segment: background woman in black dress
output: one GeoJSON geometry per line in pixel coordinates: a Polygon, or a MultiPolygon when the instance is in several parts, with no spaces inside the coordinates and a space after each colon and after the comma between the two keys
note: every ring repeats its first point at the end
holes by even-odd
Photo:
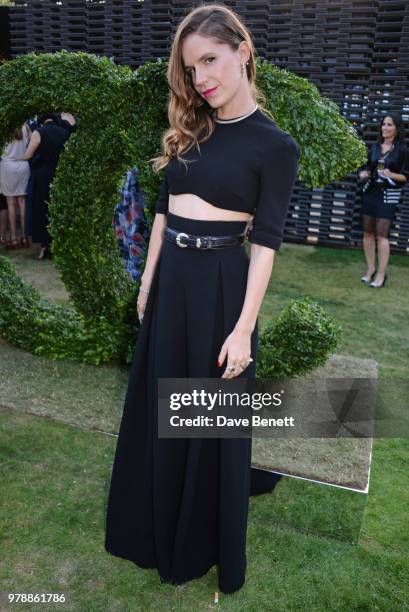
{"type": "Polygon", "coordinates": [[[358,174],[361,179],[368,179],[363,187],[362,206],[362,215],[364,235],[363,242],[367,269],[365,275],[361,277],[361,281],[375,288],[380,288],[385,284],[387,276],[386,272],[390,251],[390,247],[388,238],[390,227],[393,222],[402,189],[409,177],[409,153],[405,144],[403,124],[400,116],[392,112],[382,118],[379,127],[378,141],[372,145],[368,153],[368,160],[363,170],[358,174]],[[378,255],[378,268],[375,264],[376,244],[378,255]]]}
{"type": "Polygon", "coordinates": [[[41,243],[41,248],[38,259],[51,258],[50,246],[51,242],[51,237],[48,231],[48,206],[50,194],[50,186],[55,174],[58,163],[59,157],[70,134],[68,130],[60,125],[60,118],[55,112],[38,116],[38,121],[41,127],[33,132],[27,151],[22,159],[29,160],[36,154],[31,166],[32,174],[32,241],[41,243]]]}

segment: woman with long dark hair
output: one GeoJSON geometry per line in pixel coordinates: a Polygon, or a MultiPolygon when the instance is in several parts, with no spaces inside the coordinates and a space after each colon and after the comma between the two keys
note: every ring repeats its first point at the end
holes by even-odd
{"type": "Polygon", "coordinates": [[[368,152],[368,160],[363,170],[359,173],[360,179],[367,179],[363,187],[362,202],[362,218],[364,235],[363,240],[365,257],[367,266],[366,274],[361,277],[361,281],[373,288],[380,288],[385,285],[387,278],[387,267],[390,253],[389,236],[390,228],[395,216],[403,188],[409,177],[409,153],[405,143],[404,129],[400,115],[390,112],[382,118],[379,127],[378,138],[368,152]],[[376,245],[378,258],[378,266],[376,269],[376,245]]]}
{"type": "Polygon", "coordinates": [[[296,141],[276,124],[261,108],[262,97],[255,85],[255,53],[250,34],[239,18],[230,8],[216,4],[201,6],[191,11],[180,23],[174,36],[168,68],[168,80],[171,92],[168,108],[170,127],[163,135],[163,154],[153,160],[156,171],[167,166],[159,195],[137,306],[141,324],[128,387],[115,456],[107,509],[105,550],[145,568],[157,568],[162,581],[180,584],[204,574],[217,564],[219,587],[225,593],[232,593],[244,585],[246,565],[246,534],[249,495],[272,491],[280,476],[251,467],[251,439],[237,438],[158,439],[157,406],[157,378],[255,378],[258,334],[257,317],[271,274],[275,253],[281,245],[287,212],[297,174],[300,149],[296,141]],[[247,256],[243,242],[247,235],[251,244],[251,257],[247,256]]]}

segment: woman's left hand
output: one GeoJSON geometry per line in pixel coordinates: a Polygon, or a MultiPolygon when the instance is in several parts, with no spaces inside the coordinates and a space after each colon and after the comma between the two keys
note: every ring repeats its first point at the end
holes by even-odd
{"type": "Polygon", "coordinates": [[[391,176],[391,172],[389,168],[384,168],[382,171],[382,175],[386,177],[391,176]]]}
{"type": "Polygon", "coordinates": [[[251,333],[234,330],[226,339],[220,351],[218,359],[219,367],[221,367],[227,356],[227,366],[221,378],[234,378],[241,374],[248,366],[251,361],[251,333]],[[233,366],[234,370],[229,369],[233,366]]]}

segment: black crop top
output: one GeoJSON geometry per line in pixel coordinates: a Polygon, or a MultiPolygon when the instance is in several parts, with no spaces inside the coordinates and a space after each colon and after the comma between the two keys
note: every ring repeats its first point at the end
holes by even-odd
{"type": "Polygon", "coordinates": [[[189,161],[187,167],[175,157],[168,163],[155,209],[156,213],[167,214],[169,194],[194,194],[216,207],[228,210],[246,212],[254,215],[253,226],[248,236],[250,242],[278,250],[283,238],[283,231],[294,185],[298,171],[298,162],[301,152],[299,145],[288,133],[282,130],[258,108],[253,113],[244,118],[232,123],[216,122],[214,131],[208,140],[200,144],[200,154],[195,146],[180,156],[189,161]]]}

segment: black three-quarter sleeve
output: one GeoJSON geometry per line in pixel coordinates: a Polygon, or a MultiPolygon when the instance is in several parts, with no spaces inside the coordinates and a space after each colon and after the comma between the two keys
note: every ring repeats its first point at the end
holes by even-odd
{"type": "Polygon", "coordinates": [[[155,206],[155,213],[167,214],[168,210],[169,190],[167,175],[165,170],[165,175],[162,182],[160,189],[159,196],[155,206]]]}
{"type": "Polygon", "coordinates": [[[285,134],[278,142],[274,143],[265,154],[261,168],[259,196],[253,221],[253,226],[248,237],[250,242],[276,250],[280,248],[283,238],[283,233],[293,189],[298,173],[298,162],[301,152],[299,145],[289,134],[285,134]]]}
{"type": "Polygon", "coordinates": [[[401,165],[400,169],[398,173],[403,174],[406,178],[406,180],[405,185],[409,180],[409,149],[405,146],[406,147],[402,147],[402,158],[401,165]]]}

